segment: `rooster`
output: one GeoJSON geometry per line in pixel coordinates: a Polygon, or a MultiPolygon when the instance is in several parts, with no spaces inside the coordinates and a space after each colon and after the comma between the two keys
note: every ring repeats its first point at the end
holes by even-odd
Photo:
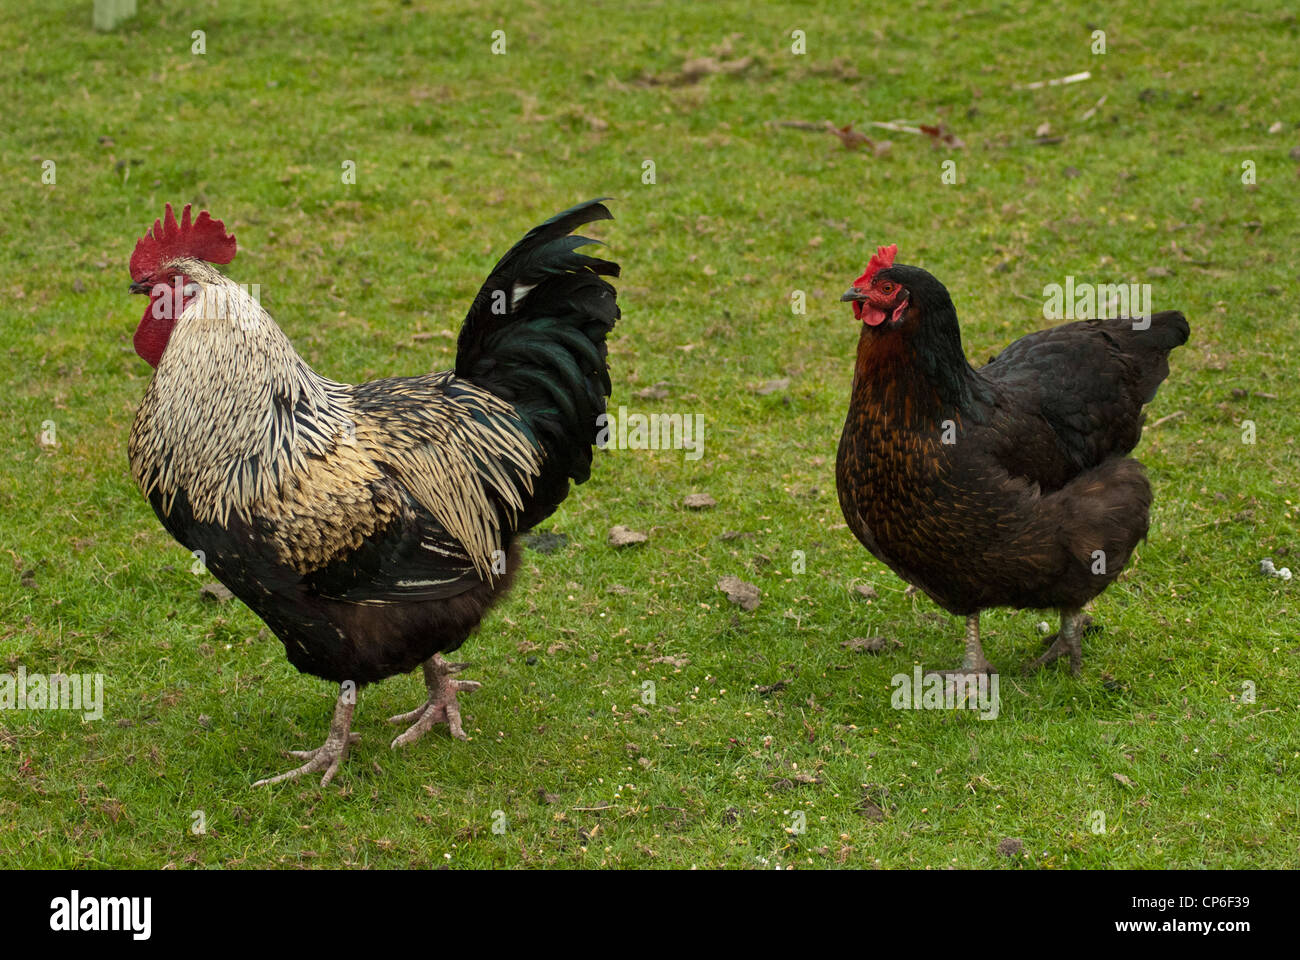
{"type": "Polygon", "coordinates": [[[842,299],[850,302],[861,329],[849,409],[837,455],[837,489],[843,515],[856,537],[880,561],[954,615],[966,617],[964,661],[959,669],[938,673],[950,675],[992,673],[978,637],[980,611],[993,607],[1056,608],[1062,622],[1047,651],[1029,666],[1034,669],[1067,655],[1074,675],[1082,668],[1083,606],[1115,580],[1148,530],[1152,491],[1141,463],[1127,456],[1139,440],[1146,405],[1169,373],[1168,353],[1188,340],[1189,327],[1181,312],[1155,313],[1147,323],[1124,319],[1078,321],[1024,336],[977,371],[964,358],[956,312],[945,286],[922,268],[894,263],[897,246],[881,247],[842,299]]]}
{"type": "Polygon", "coordinates": [[[618,264],[576,252],[596,241],[570,233],[584,224],[613,217],[599,200],[564,211],[532,230],[498,262],[472,303],[459,334],[454,371],[350,385],[313,372],[253,296],[214,267],[235,257],[236,239],[205,211],[193,219],[187,205],[178,224],[170,206],[133,249],[130,291],[151,297],[133,340],[137,353],[155,369],[129,435],[129,458],[134,478],[163,525],[276,634],[295,668],[341,685],[329,733],[321,748],[290,753],[305,763],[255,786],[322,772],[322,788],[332,780],[358,736],[350,728],[358,688],[421,666],[429,698],[416,709],[390,721],[411,724],[391,745],[409,745],[440,721],[464,740],[457,694],[478,688],[440,655],[458,649],[495,601],[507,591],[519,562],[518,536],[553,513],[574,483],[588,479],[599,417],[611,390],[605,339],[619,316],[615,290],[603,277],[618,277],[618,264]]]}

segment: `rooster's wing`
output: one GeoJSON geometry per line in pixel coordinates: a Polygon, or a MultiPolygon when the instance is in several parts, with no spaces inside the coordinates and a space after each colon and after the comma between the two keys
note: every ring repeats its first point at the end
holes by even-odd
{"type": "MultiPolygon", "coordinates": [[[[308,577],[309,588],[326,598],[358,603],[409,603],[453,597],[501,573],[505,544],[539,469],[538,455],[527,432],[506,402],[446,373],[432,376],[375,381],[353,388],[356,414],[356,442],[380,472],[373,502],[391,504],[386,522],[308,577]]],[[[365,526],[370,518],[357,518],[365,526]]]]}

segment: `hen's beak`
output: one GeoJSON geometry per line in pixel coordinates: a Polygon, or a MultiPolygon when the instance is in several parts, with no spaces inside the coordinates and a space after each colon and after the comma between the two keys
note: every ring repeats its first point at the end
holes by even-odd
{"type": "Polygon", "coordinates": [[[859,290],[855,287],[851,287],[848,291],[843,294],[840,298],[841,302],[862,302],[867,300],[867,295],[859,290]]]}
{"type": "Polygon", "coordinates": [[[128,289],[131,294],[150,294],[152,290],[152,285],[144,282],[133,282],[128,289]]]}

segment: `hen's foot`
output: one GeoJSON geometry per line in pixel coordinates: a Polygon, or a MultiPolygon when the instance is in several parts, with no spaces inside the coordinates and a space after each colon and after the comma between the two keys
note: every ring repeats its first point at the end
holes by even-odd
{"type": "Polygon", "coordinates": [[[940,676],[950,679],[954,679],[969,676],[990,675],[998,673],[997,669],[988,661],[982,658],[976,662],[971,664],[953,668],[932,670],[926,671],[925,676],[940,676]]]}
{"type": "Polygon", "coordinates": [[[327,786],[335,776],[348,751],[350,745],[359,741],[360,735],[350,731],[351,720],[355,703],[355,692],[350,690],[340,694],[329,734],[322,747],[306,751],[285,751],[286,755],[306,760],[302,766],[280,775],[255,782],[254,787],[268,785],[324,770],[321,787],[327,786]]]}
{"type": "Polygon", "coordinates": [[[965,653],[962,665],[956,668],[926,671],[926,676],[943,676],[951,681],[961,677],[996,674],[997,670],[984,656],[979,635],[979,614],[974,614],[967,617],[965,638],[965,653]]]}
{"type": "Polygon", "coordinates": [[[1082,638],[1084,627],[1091,623],[1091,618],[1079,611],[1061,611],[1061,628],[1055,636],[1048,650],[1041,656],[1025,667],[1025,673],[1031,673],[1053,662],[1063,656],[1069,656],[1071,675],[1078,676],[1081,671],[1082,657],[1082,638]]]}
{"type": "MultiPolygon", "coordinates": [[[[1083,614],[1081,618],[1081,635],[1085,635],[1100,632],[1101,627],[1095,624],[1093,618],[1087,614],[1083,614]]],[[[1059,631],[1044,638],[1043,645],[1049,647],[1056,643],[1060,635],[1059,631]]]]}
{"type": "Polygon", "coordinates": [[[455,679],[454,674],[465,668],[466,664],[449,663],[436,654],[422,665],[429,698],[424,704],[412,711],[389,718],[390,723],[411,723],[410,727],[392,741],[391,745],[394,749],[414,742],[419,739],[437,723],[446,722],[452,737],[462,740],[468,739],[463,730],[457,696],[458,692],[471,692],[481,687],[481,682],[455,679]]]}

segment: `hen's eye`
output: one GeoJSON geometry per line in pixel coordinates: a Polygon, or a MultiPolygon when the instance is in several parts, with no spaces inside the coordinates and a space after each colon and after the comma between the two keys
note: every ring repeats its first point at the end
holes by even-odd
{"type": "Polygon", "coordinates": [[[881,291],[886,294],[892,293],[894,289],[894,283],[887,281],[881,285],[881,291]]]}

